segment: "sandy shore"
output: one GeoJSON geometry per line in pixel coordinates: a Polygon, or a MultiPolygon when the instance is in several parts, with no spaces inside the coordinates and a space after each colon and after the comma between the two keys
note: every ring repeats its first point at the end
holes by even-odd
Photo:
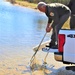
{"type": "MultiPolygon", "coordinates": [[[[59,62],[55,61],[54,57],[52,53],[49,54],[46,61],[47,61],[48,65],[52,65],[55,67],[50,66],[48,71],[47,69],[46,72],[42,70],[36,70],[32,72],[29,67],[29,66],[28,62],[29,64],[31,57],[32,56],[34,52],[32,52],[32,51],[27,54],[27,51],[26,51],[22,49],[20,50],[22,51],[17,51],[19,48],[16,50],[15,48],[16,51],[11,51],[7,50],[7,52],[2,51],[4,52],[2,52],[3,54],[0,53],[0,61],[1,59],[0,64],[0,75],[75,75],[75,72],[65,70],[65,66],[67,66],[59,62]]],[[[37,59],[39,63],[37,64],[41,65],[42,63],[42,59],[43,61],[46,54],[45,52],[39,51],[36,56],[36,60],[37,59]]]]}

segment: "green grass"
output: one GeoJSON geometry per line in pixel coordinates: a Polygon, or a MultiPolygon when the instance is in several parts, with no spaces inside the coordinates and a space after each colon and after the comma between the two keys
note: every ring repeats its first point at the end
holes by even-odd
{"type": "Polygon", "coordinates": [[[62,29],[70,29],[70,19],[68,19],[63,26],[62,29]]]}

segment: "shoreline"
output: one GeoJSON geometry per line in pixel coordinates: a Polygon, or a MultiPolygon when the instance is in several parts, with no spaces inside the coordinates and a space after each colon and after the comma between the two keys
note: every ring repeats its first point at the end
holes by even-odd
{"type": "Polygon", "coordinates": [[[11,3],[9,0],[5,0],[5,1],[10,3],[15,6],[19,6],[23,7],[28,8],[41,13],[37,8],[37,4],[33,3],[29,3],[28,1],[21,1],[15,0],[15,3],[11,3]]]}
{"type": "Polygon", "coordinates": [[[15,5],[19,5],[25,7],[26,7],[37,10],[37,7],[36,9],[37,5],[38,4],[32,3],[30,3],[26,1],[20,1],[16,0],[14,4],[15,5]]]}

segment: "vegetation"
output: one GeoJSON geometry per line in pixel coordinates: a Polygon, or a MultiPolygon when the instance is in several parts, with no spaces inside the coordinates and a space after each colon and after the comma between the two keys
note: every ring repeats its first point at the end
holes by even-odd
{"type": "Polygon", "coordinates": [[[70,17],[65,23],[62,28],[63,29],[70,29],[70,24],[69,26],[70,22],[70,17]]]}
{"type": "Polygon", "coordinates": [[[14,1],[17,2],[15,3],[26,7],[32,8],[36,8],[37,6],[37,4],[35,3],[31,3],[27,1],[18,0],[14,1]]]}
{"type": "Polygon", "coordinates": [[[57,2],[65,4],[68,4],[70,0],[8,0],[12,3],[15,4],[15,3],[20,5],[23,6],[32,8],[36,8],[37,7],[37,3],[41,1],[48,3],[53,3],[57,2]]]}
{"type": "Polygon", "coordinates": [[[70,0],[6,0],[12,3],[12,4],[16,4],[14,3],[27,7],[36,8],[37,3],[41,1],[48,3],[53,3],[57,2],[65,4],[68,4],[70,0]]]}
{"type": "Polygon", "coordinates": [[[27,1],[31,3],[39,3],[37,2],[42,1],[48,3],[57,2],[66,4],[71,0],[19,0],[22,1],[27,1]]]}
{"type": "Polygon", "coordinates": [[[15,3],[23,6],[32,8],[36,8],[38,2],[42,1],[48,3],[55,3],[55,2],[59,3],[57,2],[62,3],[66,5],[68,4],[70,0],[8,0],[12,3],[15,4],[15,3]]]}

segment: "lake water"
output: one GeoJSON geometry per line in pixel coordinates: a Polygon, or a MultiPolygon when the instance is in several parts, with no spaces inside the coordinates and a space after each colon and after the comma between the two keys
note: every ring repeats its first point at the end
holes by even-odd
{"type": "MultiPolygon", "coordinates": [[[[5,57],[9,57],[10,55],[13,56],[18,54],[25,53],[26,56],[28,56],[27,53],[28,51],[31,55],[32,53],[30,52],[34,51],[31,49],[38,44],[39,44],[43,37],[45,33],[45,30],[47,22],[47,17],[44,15],[46,14],[44,14],[32,9],[19,6],[17,6],[13,5],[8,2],[3,2],[5,1],[0,0],[0,53],[2,56],[1,55],[0,59],[4,60],[2,59],[5,59],[5,57]]],[[[49,35],[46,36],[44,41],[49,40],[49,35]]]]}
{"type": "MultiPolygon", "coordinates": [[[[40,43],[45,33],[46,33],[45,30],[47,22],[48,19],[47,19],[46,15],[37,11],[33,9],[27,8],[21,6],[15,5],[13,5],[8,2],[6,2],[2,0],[0,0],[0,75],[21,75],[24,70],[26,69],[25,66],[26,65],[29,63],[32,56],[34,54],[33,47],[40,43]]],[[[50,35],[47,35],[44,40],[45,41],[50,39],[50,35]]],[[[31,72],[27,71],[29,74],[24,74],[26,75],[30,75],[30,73],[31,72]]],[[[41,53],[40,55],[42,56],[41,53]]]]}
{"type": "Polygon", "coordinates": [[[31,47],[39,43],[43,36],[45,32],[45,28],[47,21],[47,19],[45,15],[34,10],[18,6],[14,6],[7,2],[1,2],[0,5],[0,18],[1,16],[0,23],[0,46],[20,46],[31,47]]]}

